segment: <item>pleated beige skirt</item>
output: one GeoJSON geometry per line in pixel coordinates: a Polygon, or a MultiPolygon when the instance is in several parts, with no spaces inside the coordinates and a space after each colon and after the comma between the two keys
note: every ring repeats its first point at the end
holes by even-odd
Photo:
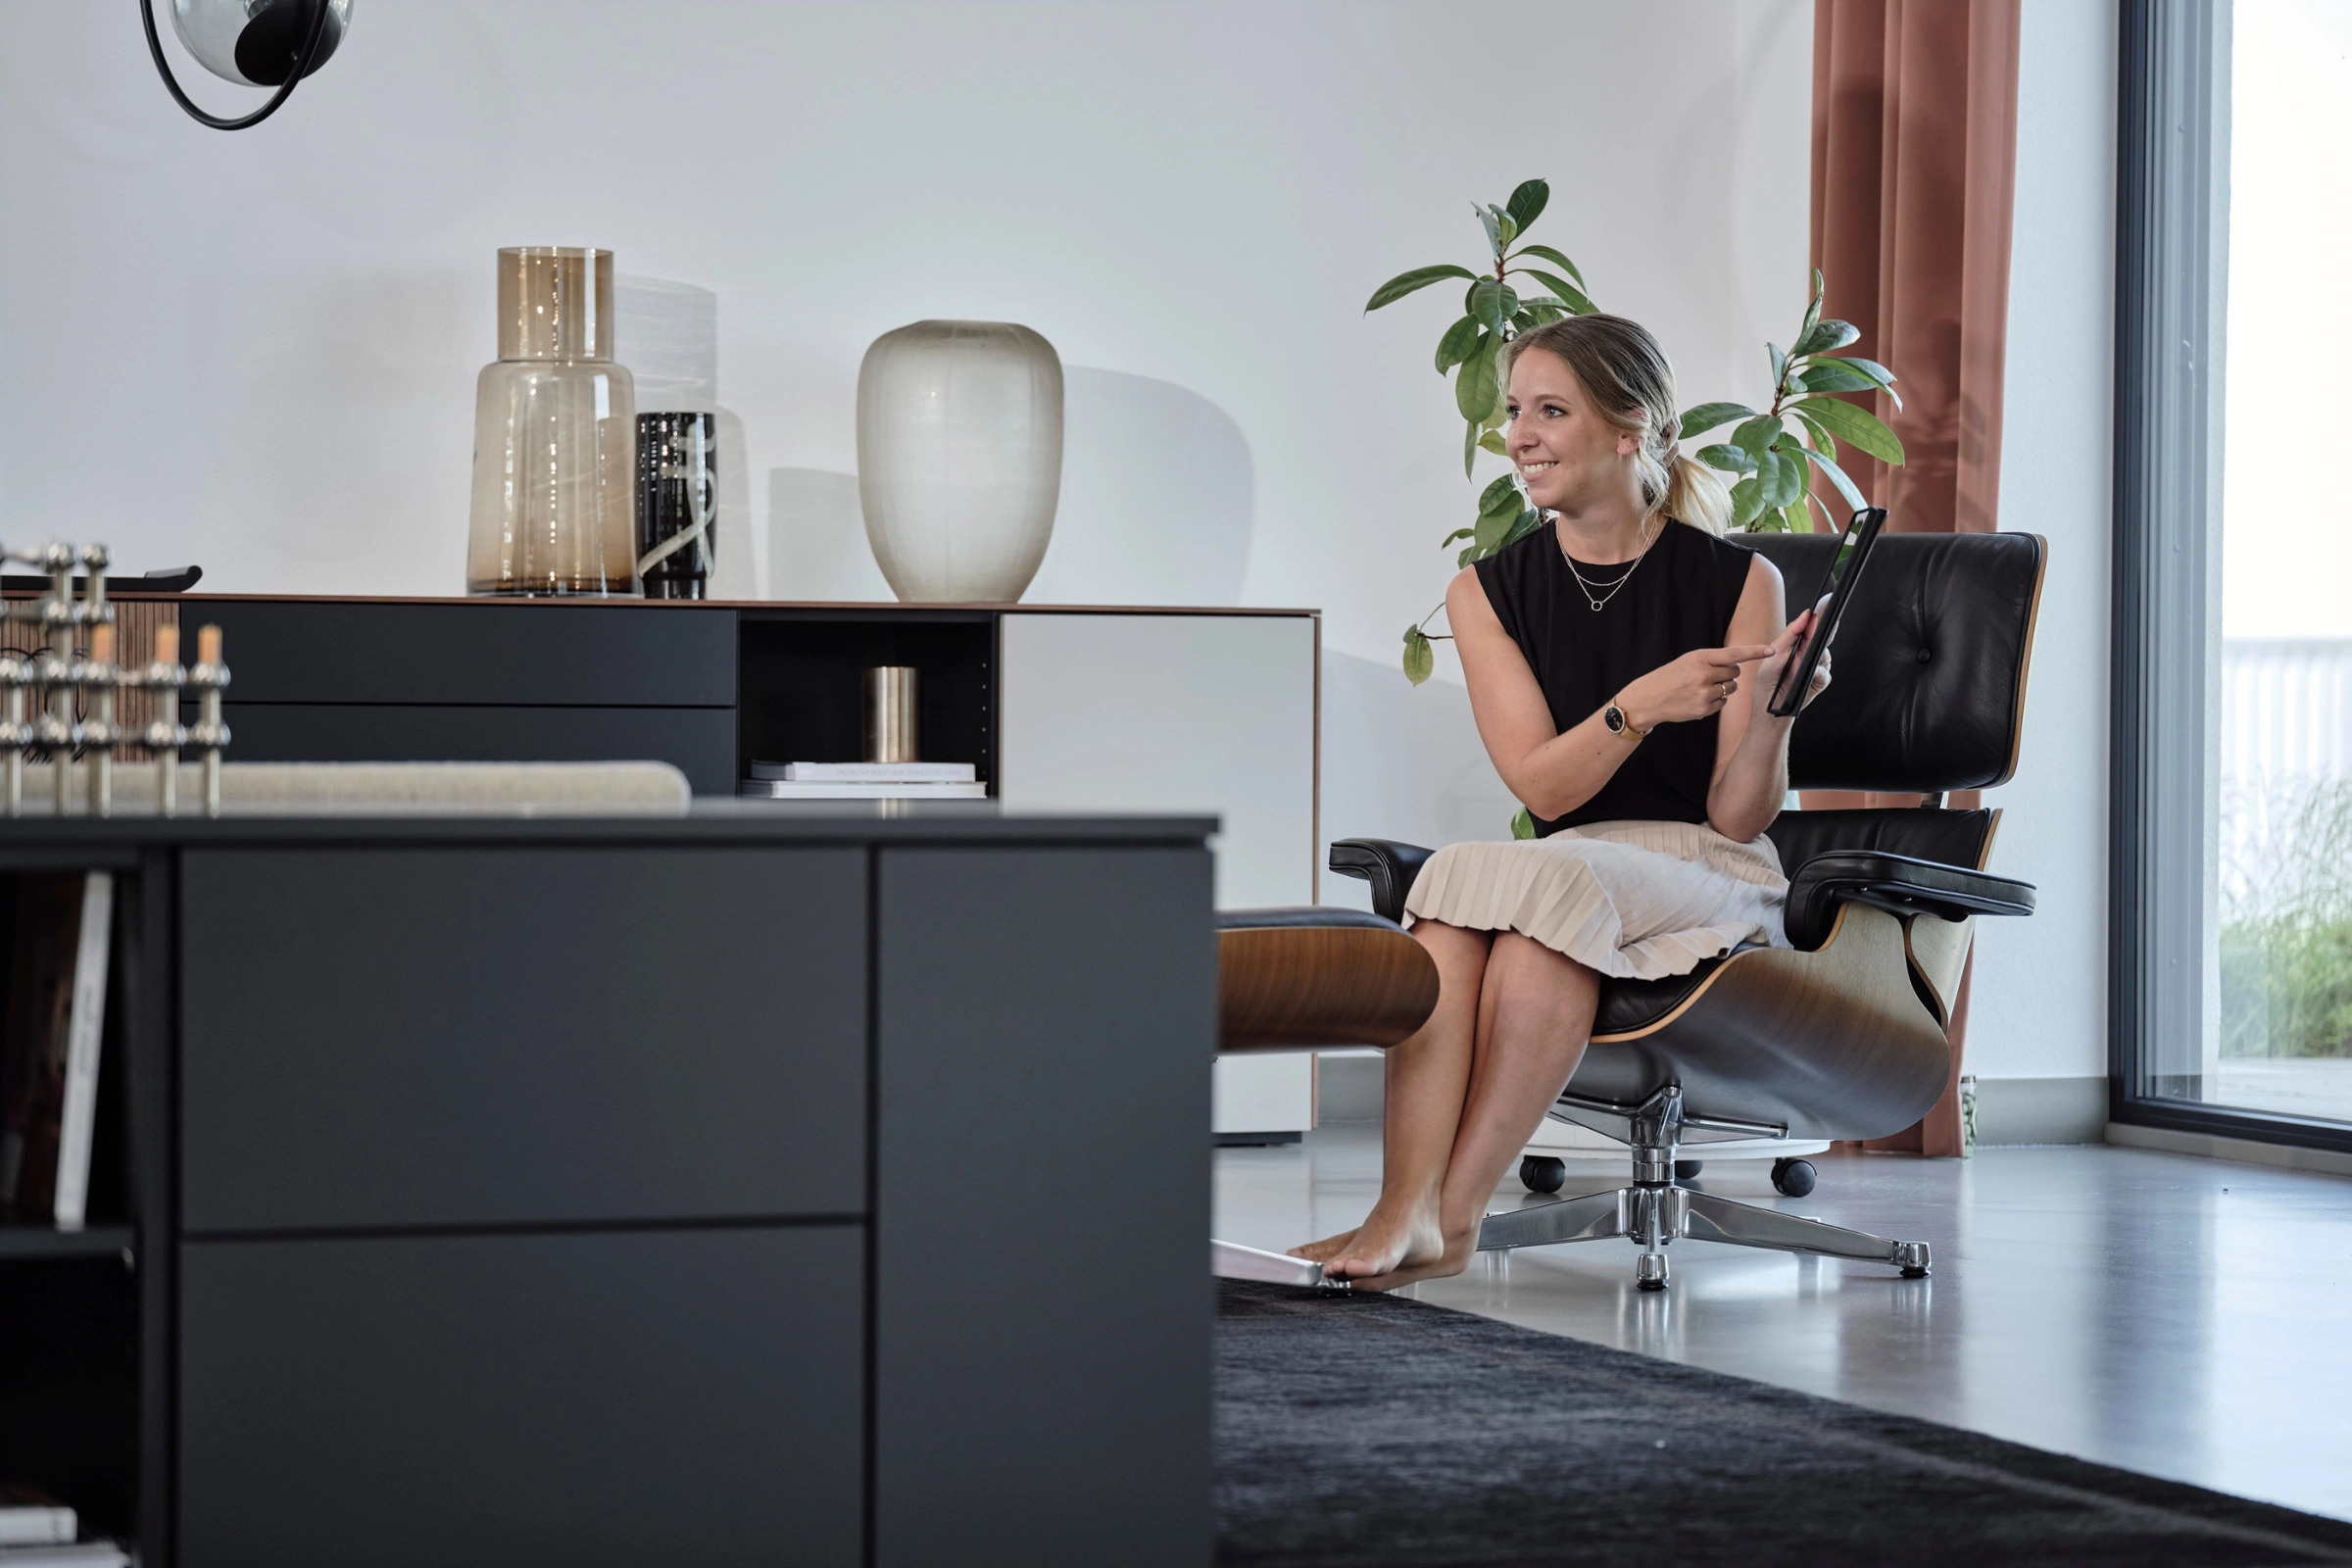
{"type": "Polygon", "coordinates": [[[1751,941],[1787,948],[1782,918],[1788,882],[1770,839],[1738,844],[1703,823],[1614,821],[1573,827],[1543,840],[1461,843],[1443,849],[1426,863],[1405,902],[1408,914],[1472,929],[1517,931],[1607,976],[1654,980],[1688,972],[1700,962],[1751,941]]]}

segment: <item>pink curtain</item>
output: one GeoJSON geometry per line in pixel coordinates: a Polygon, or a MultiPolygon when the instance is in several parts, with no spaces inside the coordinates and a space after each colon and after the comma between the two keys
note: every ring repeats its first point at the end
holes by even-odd
{"type": "MultiPolygon", "coordinates": [[[[1849,351],[1883,363],[1895,372],[1905,407],[1898,413],[1885,394],[1851,395],[1892,427],[1905,447],[1906,465],[1891,468],[1848,447],[1839,460],[1867,495],[1890,510],[1888,528],[1899,531],[1993,531],[1997,513],[2015,159],[2020,0],[1815,0],[1810,253],[1828,280],[1824,315],[1852,321],[1862,334],[1849,351]]],[[[1954,1070],[1943,1098],[1919,1125],[1863,1147],[1955,1155],[1962,1148],[1957,1082],[1964,1051],[1970,982],[1964,977],[1949,1033],[1954,1070]]],[[[1914,797],[1806,791],[1806,808],[1910,806],[1914,797]]],[[[1836,515],[1843,504],[1826,481],[1816,483],[1836,515]]],[[[1973,808],[1978,792],[1955,792],[1947,804],[1973,808]]]]}

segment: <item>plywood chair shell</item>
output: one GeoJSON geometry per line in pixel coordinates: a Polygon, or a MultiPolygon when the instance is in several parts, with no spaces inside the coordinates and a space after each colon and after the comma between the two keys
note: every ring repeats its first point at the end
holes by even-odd
{"type": "Polygon", "coordinates": [[[1786,1124],[1790,1138],[1852,1139],[1889,1135],[1909,1125],[1936,1103],[1948,1077],[1950,1056],[1942,1023],[1914,989],[1904,920],[1873,906],[1844,905],[1826,943],[1812,952],[1760,948],[1735,953],[1670,1013],[1637,1030],[1595,1037],[1567,1088],[1570,1094],[1624,1103],[1637,1103],[1663,1083],[1680,1082],[1690,1115],[1786,1124]]]}
{"type": "Polygon", "coordinates": [[[1279,1050],[1397,1045],[1417,1030],[1436,1006],[1439,990],[1438,970],[1422,945],[1400,930],[1350,926],[1277,926],[1220,930],[1220,1051],[1279,1050]]]}

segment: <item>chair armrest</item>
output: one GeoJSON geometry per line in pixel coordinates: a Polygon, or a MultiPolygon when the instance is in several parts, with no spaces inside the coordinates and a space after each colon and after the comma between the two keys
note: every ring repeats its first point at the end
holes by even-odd
{"type": "Polygon", "coordinates": [[[2024,915],[2034,912],[2036,892],[2031,884],[1963,867],[1902,856],[1869,851],[1840,851],[1817,856],[1802,864],[1790,881],[1784,923],[1790,943],[1802,951],[1816,949],[1826,940],[1840,905],[1851,902],[1867,904],[1900,915],[1930,913],[1952,921],[1978,914],[2024,915]]]}
{"type": "Polygon", "coordinates": [[[1423,865],[1436,851],[1400,842],[1352,837],[1332,842],[1328,863],[1333,872],[1370,882],[1375,911],[1389,920],[1403,923],[1405,900],[1423,865]]]}

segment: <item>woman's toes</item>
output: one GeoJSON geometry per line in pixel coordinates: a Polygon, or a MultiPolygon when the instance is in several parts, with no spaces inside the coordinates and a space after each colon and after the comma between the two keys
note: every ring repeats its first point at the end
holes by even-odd
{"type": "Polygon", "coordinates": [[[1341,1252],[1353,1242],[1358,1232],[1352,1230],[1288,1250],[1288,1255],[1310,1261],[1324,1262],[1341,1252]]]}

